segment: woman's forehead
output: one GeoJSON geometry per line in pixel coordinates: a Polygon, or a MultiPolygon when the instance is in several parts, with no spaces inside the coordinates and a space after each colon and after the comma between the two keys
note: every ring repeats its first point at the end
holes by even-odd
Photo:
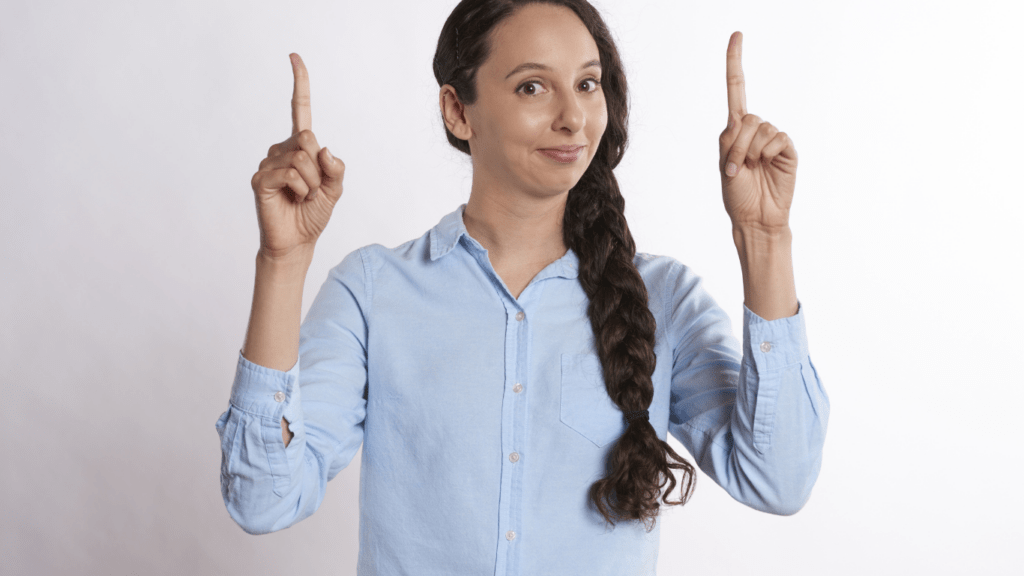
{"type": "MultiPolygon", "coordinates": [[[[492,68],[492,74],[503,80],[515,69],[525,64],[537,64],[559,71],[574,72],[581,66],[599,58],[596,42],[578,16],[569,8],[544,4],[530,4],[520,9],[493,29],[490,54],[485,66],[492,68]]],[[[537,69],[537,66],[528,66],[523,69],[537,69]]]]}

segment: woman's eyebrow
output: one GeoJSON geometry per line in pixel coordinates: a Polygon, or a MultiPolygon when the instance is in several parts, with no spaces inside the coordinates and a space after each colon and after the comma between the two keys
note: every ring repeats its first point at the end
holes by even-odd
{"type": "MultiPolygon", "coordinates": [[[[526,62],[515,67],[512,71],[508,73],[505,79],[507,79],[517,73],[526,70],[552,70],[549,66],[543,64],[532,62],[526,62]]],[[[601,67],[600,60],[592,60],[582,65],[580,70],[595,66],[599,68],[601,67]]]]}

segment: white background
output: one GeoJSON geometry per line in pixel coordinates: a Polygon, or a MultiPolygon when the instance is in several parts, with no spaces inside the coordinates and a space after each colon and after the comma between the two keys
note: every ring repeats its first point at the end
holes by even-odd
{"type": "MultiPolygon", "coordinates": [[[[226,405],[250,310],[258,232],[250,180],[270,145],[289,137],[292,76],[287,54],[301,53],[310,73],[314,133],[347,164],[344,193],[320,242],[304,288],[303,314],[333,266],[352,250],[375,241],[390,247],[419,236],[469,197],[471,164],[445,141],[431,63],[440,30],[455,1],[193,2],[8,2],[0,19],[0,302],[0,447],[0,555],[3,574],[354,574],[358,544],[359,455],[330,485],[320,511],[285,531],[248,536],[228,516],[219,491],[220,446],[214,424],[226,405]]],[[[791,221],[797,293],[805,309],[811,354],[832,402],[822,471],[808,505],[793,517],[772,516],[746,508],[701,474],[692,502],[663,515],[659,574],[1012,574],[1022,563],[1020,406],[1021,244],[1021,12],[1014,2],[601,1],[597,4],[618,42],[631,88],[630,147],[617,173],[639,250],[676,257],[700,273],[741,334],[743,284],[717,172],[717,139],[727,120],[725,53],[730,33],[741,30],[748,109],[792,137],[800,157],[791,221]]]]}

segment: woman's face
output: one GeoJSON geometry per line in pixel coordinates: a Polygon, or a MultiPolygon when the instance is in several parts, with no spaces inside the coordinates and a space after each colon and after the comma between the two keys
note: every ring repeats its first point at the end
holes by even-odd
{"type": "Polygon", "coordinates": [[[538,197],[550,197],[565,193],[577,183],[593,159],[607,124],[607,111],[604,93],[599,82],[602,76],[599,53],[594,39],[573,11],[560,5],[529,4],[491,30],[491,54],[477,72],[476,79],[479,96],[475,104],[466,108],[466,117],[472,133],[468,140],[474,169],[474,188],[478,182],[486,189],[497,189],[507,193],[523,193],[538,197]],[[563,145],[583,145],[574,161],[560,162],[541,151],[563,145]]]}

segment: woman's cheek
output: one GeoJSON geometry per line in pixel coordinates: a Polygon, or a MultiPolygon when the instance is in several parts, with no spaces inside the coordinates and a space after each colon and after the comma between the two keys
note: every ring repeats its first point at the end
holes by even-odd
{"type": "Polygon", "coordinates": [[[596,105],[595,107],[592,126],[594,131],[593,138],[596,142],[600,140],[607,126],[608,119],[607,108],[603,98],[597,107],[596,105]]]}

